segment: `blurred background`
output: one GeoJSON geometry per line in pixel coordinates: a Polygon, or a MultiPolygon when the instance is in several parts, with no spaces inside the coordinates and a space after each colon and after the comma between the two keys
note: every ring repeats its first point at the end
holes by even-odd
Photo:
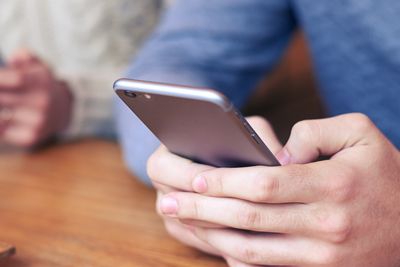
{"type": "MultiPolygon", "coordinates": [[[[113,2],[86,0],[78,2],[60,1],[56,4],[49,1],[3,0],[0,4],[0,32],[2,40],[0,44],[0,55],[3,65],[0,69],[0,123],[1,143],[26,148],[37,146],[54,138],[68,140],[85,137],[115,138],[115,131],[113,117],[111,84],[116,79],[122,76],[130,61],[156,24],[160,15],[165,8],[173,4],[174,0],[118,0],[113,2]]],[[[271,121],[282,141],[287,140],[292,124],[303,119],[319,118],[324,114],[314,81],[312,67],[306,41],[302,33],[298,32],[294,36],[289,47],[280,62],[260,85],[244,110],[245,115],[261,115],[271,121]]]]}

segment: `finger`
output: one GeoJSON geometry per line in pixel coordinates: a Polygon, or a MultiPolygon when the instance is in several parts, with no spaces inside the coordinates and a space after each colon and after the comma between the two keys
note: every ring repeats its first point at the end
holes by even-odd
{"type": "Polygon", "coordinates": [[[20,48],[13,53],[10,58],[9,61],[10,66],[18,68],[23,67],[30,64],[39,62],[39,61],[38,57],[33,54],[29,49],[25,48],[20,48]]]}
{"type": "Polygon", "coordinates": [[[219,251],[200,239],[194,234],[192,229],[181,224],[177,221],[172,219],[165,219],[164,222],[167,231],[170,235],[178,240],[182,243],[195,248],[206,253],[217,256],[221,256],[220,255],[219,251]]]}
{"type": "Polygon", "coordinates": [[[179,221],[183,224],[188,226],[197,227],[207,228],[211,228],[218,229],[225,228],[227,227],[219,224],[211,223],[206,222],[197,220],[185,219],[180,219],[179,221]]]}
{"type": "Polygon", "coordinates": [[[44,117],[42,113],[38,112],[34,109],[26,108],[17,108],[11,112],[13,112],[12,118],[2,133],[2,140],[7,143],[18,146],[23,147],[29,148],[42,141],[44,137],[43,128],[44,130],[44,117]]]}
{"type": "Polygon", "coordinates": [[[206,170],[212,169],[212,167],[205,165],[195,163],[187,159],[183,158],[171,153],[162,145],[148,160],[147,168],[149,177],[151,178],[153,182],[165,185],[181,190],[188,191],[192,190],[192,186],[191,184],[193,179],[197,174],[206,170]]]}
{"type": "Polygon", "coordinates": [[[22,99],[21,94],[13,92],[7,91],[1,91],[0,94],[0,107],[5,107],[10,108],[14,106],[16,106],[21,103],[22,99]]]}
{"type": "Polygon", "coordinates": [[[0,109],[0,136],[3,135],[4,131],[8,128],[13,117],[13,115],[10,109],[2,107],[4,108],[0,109]]]}
{"type": "Polygon", "coordinates": [[[193,191],[209,196],[222,197],[231,197],[258,203],[310,203],[325,199],[328,195],[329,191],[334,185],[333,183],[341,176],[345,169],[334,163],[317,162],[305,165],[290,165],[278,167],[270,167],[260,166],[240,168],[221,168],[208,170],[201,173],[193,180],[192,185],[193,191]]]}
{"type": "Polygon", "coordinates": [[[30,128],[35,131],[39,131],[40,129],[44,127],[44,118],[45,114],[39,110],[29,107],[21,107],[17,106],[15,107],[10,107],[12,110],[13,115],[12,120],[12,124],[16,126],[23,126],[27,128],[30,128]]]}
{"type": "Polygon", "coordinates": [[[246,230],[254,231],[279,233],[302,234],[313,234],[317,228],[313,221],[308,218],[312,216],[306,206],[301,204],[273,205],[255,205],[248,202],[235,199],[207,197],[201,195],[190,193],[171,193],[162,197],[159,206],[160,212],[165,216],[169,216],[173,218],[194,220],[246,230]]]}
{"type": "Polygon", "coordinates": [[[0,141],[2,141],[2,138],[1,138],[3,134],[6,130],[8,126],[9,125],[5,122],[0,122],[0,141]]]}
{"type": "Polygon", "coordinates": [[[259,136],[261,139],[267,146],[271,151],[274,155],[282,149],[282,145],[276,136],[276,135],[271,125],[268,121],[261,117],[257,116],[251,116],[253,117],[248,117],[246,118],[249,123],[259,136]]]}
{"type": "Polygon", "coordinates": [[[0,69],[0,90],[15,91],[20,91],[24,89],[30,88],[41,89],[46,88],[46,82],[48,81],[51,74],[47,67],[42,64],[32,64],[20,70],[12,69],[0,69]]]}
{"type": "Polygon", "coordinates": [[[324,243],[298,237],[284,235],[268,234],[255,234],[233,230],[226,230],[195,228],[195,233],[197,237],[221,252],[225,256],[247,264],[266,265],[302,266],[306,265],[319,266],[329,266],[335,259],[334,248],[324,243]]]}
{"type": "Polygon", "coordinates": [[[39,138],[37,134],[32,132],[30,128],[22,125],[8,125],[4,130],[1,137],[2,137],[2,141],[8,144],[26,148],[29,148],[36,144],[39,140],[39,138]]]}
{"type": "Polygon", "coordinates": [[[24,88],[24,85],[23,78],[20,72],[10,69],[0,69],[0,90],[3,91],[18,91],[24,88]]]}
{"type": "Polygon", "coordinates": [[[155,189],[156,189],[164,194],[177,191],[177,189],[175,188],[170,187],[154,181],[152,181],[152,183],[155,189]]]}
{"type": "MultiPolygon", "coordinates": [[[[190,226],[202,227],[211,228],[222,228],[226,226],[216,225],[218,224],[209,223],[201,221],[186,219],[188,220],[179,220],[183,225],[190,226]]],[[[162,198],[166,193],[160,190],[156,192],[157,193],[156,210],[159,215],[164,218],[167,218],[167,216],[165,216],[161,210],[161,206],[160,202],[162,198]]]]}
{"type": "Polygon", "coordinates": [[[283,149],[278,153],[277,157],[283,165],[291,163],[307,163],[315,160],[320,156],[332,156],[342,150],[358,144],[368,144],[371,135],[377,134],[379,132],[370,120],[365,115],[359,114],[347,114],[331,118],[318,120],[311,120],[299,122],[293,128],[289,140],[283,149]]]}
{"type": "Polygon", "coordinates": [[[50,71],[46,65],[42,64],[34,63],[36,64],[31,64],[19,70],[21,74],[23,81],[24,85],[27,87],[38,90],[42,89],[46,89],[52,87],[48,84],[51,79],[51,75],[52,75],[50,71]]]}
{"type": "Polygon", "coordinates": [[[229,267],[257,267],[256,265],[252,265],[241,262],[233,258],[229,257],[225,257],[226,262],[228,263],[229,267]]]}
{"type": "Polygon", "coordinates": [[[49,94],[35,89],[31,91],[16,92],[12,91],[0,91],[0,107],[4,107],[15,108],[20,107],[29,108],[33,110],[40,112],[46,113],[49,107],[50,103],[50,98],[49,94]]]}
{"type": "Polygon", "coordinates": [[[207,197],[193,193],[171,193],[162,197],[159,206],[160,213],[165,216],[182,220],[190,220],[201,221],[226,227],[259,232],[263,232],[300,235],[318,238],[334,243],[343,241],[348,237],[351,231],[351,218],[347,212],[332,205],[320,205],[316,204],[312,205],[296,204],[255,204],[250,202],[229,198],[223,198],[207,197]]]}

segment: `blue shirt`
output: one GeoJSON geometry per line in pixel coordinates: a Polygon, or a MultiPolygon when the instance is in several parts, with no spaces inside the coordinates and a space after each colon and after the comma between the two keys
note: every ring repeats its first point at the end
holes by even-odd
{"type": "MultiPolygon", "coordinates": [[[[127,73],[130,78],[210,87],[222,91],[238,106],[243,105],[259,81],[277,62],[287,46],[294,31],[301,26],[306,35],[322,97],[330,115],[334,115],[353,112],[361,112],[369,116],[396,146],[400,148],[400,105],[399,101],[400,85],[400,0],[344,0],[326,1],[304,0],[214,0],[180,0],[166,13],[158,28],[145,45],[127,73]]],[[[130,169],[143,179],[147,179],[145,168],[147,158],[159,144],[156,138],[120,103],[118,108],[119,131],[126,161],[130,169]]]]}

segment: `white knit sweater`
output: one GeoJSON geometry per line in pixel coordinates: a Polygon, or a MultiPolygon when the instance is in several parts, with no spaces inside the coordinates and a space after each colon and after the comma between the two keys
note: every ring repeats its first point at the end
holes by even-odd
{"type": "Polygon", "coordinates": [[[51,66],[55,74],[69,84],[75,98],[71,124],[64,136],[73,137],[94,135],[108,136],[114,132],[112,117],[112,84],[115,79],[119,78],[141,44],[156,23],[160,11],[162,7],[161,0],[71,0],[0,0],[0,52],[6,59],[15,50],[22,47],[30,49],[51,66]]]}

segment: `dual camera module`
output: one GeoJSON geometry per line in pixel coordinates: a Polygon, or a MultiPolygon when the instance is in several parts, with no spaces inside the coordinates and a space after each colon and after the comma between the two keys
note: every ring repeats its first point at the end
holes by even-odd
{"type": "Polygon", "coordinates": [[[124,90],[124,94],[128,97],[133,98],[144,96],[143,97],[147,99],[151,99],[151,95],[149,94],[140,94],[130,91],[126,90],[125,92],[124,90]]]}

